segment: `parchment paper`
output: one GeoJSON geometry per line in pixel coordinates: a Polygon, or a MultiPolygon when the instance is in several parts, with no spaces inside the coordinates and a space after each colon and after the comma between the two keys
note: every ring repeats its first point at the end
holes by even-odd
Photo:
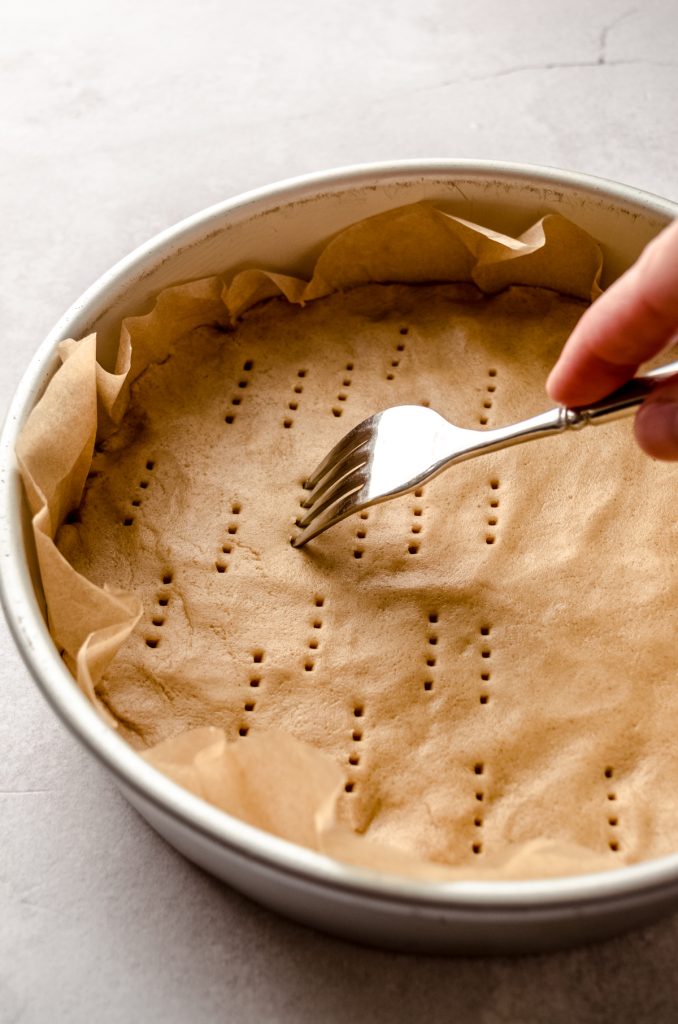
{"type": "MultiPolygon", "coordinates": [[[[588,300],[597,297],[602,255],[595,241],[559,215],[548,214],[516,240],[457,218],[424,203],[376,216],[346,229],[327,244],[309,281],[255,269],[242,271],[231,282],[221,275],[168,288],[159,295],[151,313],[123,320],[115,372],[109,373],[95,362],[95,336],[63,342],[59,351],[64,362],[26,423],[17,451],[31,512],[51,634],[83,691],[113,728],[117,724],[97,697],[97,683],[143,613],[138,597],[106,585],[99,587],[77,574],[53,542],[61,522],[78,507],[95,452],[95,440],[110,437],[125,416],[131,385],[150,364],[162,362],[174,341],[201,324],[233,324],[251,306],[277,295],[301,304],[369,282],[471,282],[491,294],[512,285],[534,285],[588,300]]],[[[584,848],[539,838],[485,859],[477,869],[433,864],[354,834],[336,819],[335,806],[344,778],[338,764],[318,750],[280,732],[253,732],[246,743],[227,743],[221,729],[200,728],[166,740],[140,756],[188,789],[231,814],[286,839],[370,868],[425,878],[512,877],[544,876],[609,867],[609,860],[584,848]]]]}

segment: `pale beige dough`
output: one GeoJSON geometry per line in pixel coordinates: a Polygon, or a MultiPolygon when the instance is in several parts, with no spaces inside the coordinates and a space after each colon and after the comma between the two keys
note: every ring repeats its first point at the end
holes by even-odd
{"type": "Polygon", "coordinates": [[[497,453],[456,467],[413,494],[350,518],[299,552],[289,545],[305,475],[349,428],[377,410],[401,403],[428,404],[462,427],[499,426],[546,409],[542,382],[585,303],[543,289],[515,287],[488,299],[470,285],[366,285],[300,307],[275,299],[248,312],[232,333],[206,327],[191,332],[137,379],[124,423],[96,456],[77,522],[61,528],[58,547],[90,580],[139,594],[144,617],[113,660],[97,690],[128,740],[141,749],[198,725],[220,725],[231,740],[253,730],[277,727],[330,753],[345,773],[342,819],[369,837],[445,864],[470,865],[506,846],[541,837],[580,844],[616,863],[665,853],[678,848],[678,780],[675,624],[674,507],[667,469],[637,452],[628,421],[497,453]]]}

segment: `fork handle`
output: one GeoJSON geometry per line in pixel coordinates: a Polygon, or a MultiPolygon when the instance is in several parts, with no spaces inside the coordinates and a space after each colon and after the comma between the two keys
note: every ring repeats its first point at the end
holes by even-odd
{"type": "Polygon", "coordinates": [[[660,382],[678,372],[678,360],[635,378],[607,396],[585,407],[557,407],[523,421],[505,427],[488,430],[481,433],[482,440],[444,463],[460,461],[480,454],[498,450],[536,439],[560,433],[568,429],[578,429],[588,425],[608,422],[630,415],[652,392],[660,382]]]}
{"type": "Polygon", "coordinates": [[[642,376],[635,377],[607,396],[585,407],[568,408],[563,410],[568,421],[566,426],[577,428],[586,425],[608,422],[628,415],[648,397],[659,383],[674,374],[678,374],[678,361],[669,364],[653,370],[642,376]]]}

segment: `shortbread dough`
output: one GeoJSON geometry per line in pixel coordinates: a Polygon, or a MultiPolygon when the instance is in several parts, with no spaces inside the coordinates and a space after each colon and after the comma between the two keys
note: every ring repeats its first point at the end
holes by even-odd
{"type": "Polygon", "coordinates": [[[245,312],[233,329],[203,326],[190,331],[136,379],[126,417],[96,452],[82,503],[57,536],[59,551],[92,582],[139,595],[144,614],[97,684],[97,695],[139,751],[198,726],[219,726],[233,742],[246,744],[260,730],[277,728],[328,753],[344,774],[339,818],[354,831],[428,861],[471,867],[538,837],[579,845],[615,865],[669,852],[678,848],[678,689],[676,685],[674,517],[665,469],[635,449],[629,420],[532,443],[455,466],[418,492],[349,518],[299,551],[290,546],[306,474],[345,432],[375,411],[401,403],[427,404],[460,426],[481,429],[510,423],[548,408],[543,381],[585,304],[543,288],[513,287],[488,297],[471,284],[369,284],[298,306],[273,298],[245,312]]]}

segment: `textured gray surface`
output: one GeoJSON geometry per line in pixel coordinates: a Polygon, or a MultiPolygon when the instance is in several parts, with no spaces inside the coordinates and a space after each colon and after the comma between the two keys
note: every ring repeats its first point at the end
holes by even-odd
{"type": "MultiPolygon", "coordinates": [[[[61,312],[102,271],[140,242],[189,213],[246,189],[300,173],[356,162],[424,156],[487,158],[542,163],[606,176],[676,199],[678,144],[678,8],[673,0],[552,4],[528,0],[418,0],[354,0],[312,5],[295,0],[195,0],[191,5],[172,0],[65,1],[26,0],[1,17],[0,52],[1,137],[0,170],[2,414],[31,353],[61,312]]],[[[190,866],[153,834],[120,797],[105,774],[66,733],[35,692],[4,625],[0,627],[0,1022],[85,1021],[357,1021],[571,1021],[674,1021],[678,1012],[678,917],[598,947],[539,958],[467,960],[408,957],[359,949],[306,931],[258,908],[190,866]]]]}

